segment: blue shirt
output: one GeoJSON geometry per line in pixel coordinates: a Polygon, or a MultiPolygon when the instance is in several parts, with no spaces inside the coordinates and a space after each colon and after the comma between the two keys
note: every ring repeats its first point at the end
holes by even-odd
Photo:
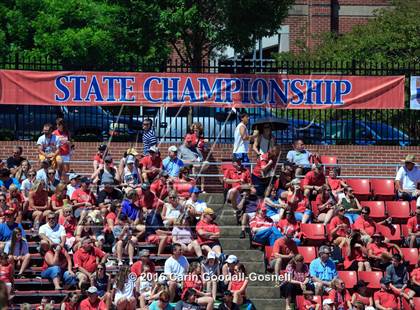
{"type": "Polygon", "coordinates": [[[294,151],[296,150],[292,150],[287,153],[287,159],[288,161],[297,165],[300,166],[307,168],[311,167],[311,164],[309,160],[311,153],[305,150],[301,151],[303,152],[294,151]]]}
{"type": "Polygon", "coordinates": [[[124,199],[122,205],[122,207],[121,212],[126,215],[129,219],[133,220],[133,221],[137,219],[140,214],[141,210],[141,209],[134,205],[130,200],[124,199]]]}
{"type": "MultiPolygon", "coordinates": [[[[150,304],[149,309],[150,310],[160,310],[161,308],[159,306],[159,301],[155,300],[157,301],[154,301],[150,304]]],[[[164,310],[172,310],[175,308],[170,304],[168,303],[166,307],[165,306],[164,310]]]]}
{"type": "Polygon", "coordinates": [[[337,277],[337,273],[335,263],[330,259],[328,259],[324,264],[319,257],[315,259],[310,264],[309,272],[310,270],[310,275],[319,279],[323,281],[331,281],[335,278],[337,277]]]}
{"type": "Polygon", "coordinates": [[[12,226],[10,226],[6,223],[1,223],[0,226],[0,241],[6,241],[11,240],[12,234],[14,229],[17,227],[21,230],[22,234],[22,238],[26,238],[26,235],[24,230],[21,224],[15,223],[12,224],[12,226]]]}
{"type": "Polygon", "coordinates": [[[10,185],[14,184],[20,191],[20,186],[21,186],[19,182],[16,178],[10,178],[4,182],[1,179],[0,182],[0,187],[3,186],[7,187],[5,188],[8,189],[9,189],[10,185]]]}
{"type": "Polygon", "coordinates": [[[181,159],[177,158],[174,160],[172,160],[168,155],[163,161],[163,169],[172,177],[178,177],[179,175],[180,170],[184,165],[183,161],[181,159]]]}

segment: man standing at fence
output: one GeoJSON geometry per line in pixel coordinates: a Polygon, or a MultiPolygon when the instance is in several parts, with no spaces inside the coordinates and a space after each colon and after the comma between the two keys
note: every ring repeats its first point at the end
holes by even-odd
{"type": "Polygon", "coordinates": [[[153,124],[151,119],[148,118],[143,120],[142,127],[143,131],[142,136],[142,141],[144,146],[143,150],[143,154],[144,156],[149,155],[149,151],[151,147],[157,145],[157,140],[152,124],[153,124]]]}
{"type": "Polygon", "coordinates": [[[233,156],[238,159],[241,159],[242,163],[245,165],[250,162],[248,155],[249,147],[249,141],[257,137],[259,133],[258,134],[258,130],[254,130],[253,134],[251,135],[248,134],[247,126],[249,122],[249,115],[245,112],[240,114],[241,121],[235,129],[234,134],[234,141],[233,156]]]}

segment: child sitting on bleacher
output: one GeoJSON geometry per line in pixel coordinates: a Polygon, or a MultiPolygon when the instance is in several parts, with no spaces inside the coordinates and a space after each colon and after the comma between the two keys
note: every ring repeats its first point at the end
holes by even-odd
{"type": "Polygon", "coordinates": [[[309,290],[307,290],[303,292],[304,299],[303,306],[305,310],[318,310],[320,306],[314,299],[314,292],[309,290]]]}
{"type": "Polygon", "coordinates": [[[13,286],[14,280],[13,276],[14,272],[14,268],[12,264],[10,263],[8,255],[6,253],[2,253],[0,257],[0,281],[2,281],[6,284],[8,291],[8,296],[10,296],[13,286]]]}

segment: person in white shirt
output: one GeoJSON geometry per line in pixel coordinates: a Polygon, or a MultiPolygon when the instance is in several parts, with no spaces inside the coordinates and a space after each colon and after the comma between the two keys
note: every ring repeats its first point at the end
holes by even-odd
{"type": "Polygon", "coordinates": [[[205,201],[201,200],[198,199],[201,191],[198,187],[193,187],[189,189],[190,197],[185,203],[185,208],[188,213],[191,217],[195,217],[198,221],[199,220],[204,211],[207,207],[207,205],[205,201]]]}
{"type": "Polygon", "coordinates": [[[64,227],[57,222],[59,216],[55,213],[51,212],[47,217],[47,223],[43,225],[39,228],[39,235],[41,239],[41,243],[47,243],[50,245],[59,244],[63,249],[65,244],[66,238],[66,232],[64,227]]]}
{"type": "Polygon", "coordinates": [[[80,175],[79,175],[75,173],[71,173],[69,176],[69,180],[70,182],[67,186],[67,195],[68,197],[72,197],[72,195],[76,189],[78,189],[80,186],[80,175]]]}
{"type": "Polygon", "coordinates": [[[43,135],[38,138],[37,143],[38,147],[39,159],[41,162],[47,159],[51,161],[53,168],[58,170],[61,174],[62,168],[62,159],[60,155],[59,156],[60,151],[59,146],[60,148],[60,141],[58,137],[52,134],[53,128],[52,124],[48,123],[43,126],[43,135]]]}
{"type": "Polygon", "coordinates": [[[415,199],[420,196],[420,190],[418,190],[418,185],[420,182],[420,170],[416,166],[415,159],[415,155],[407,155],[405,159],[401,161],[404,162],[404,166],[399,169],[396,175],[395,180],[395,186],[399,198],[410,201],[415,199]]]}
{"type": "Polygon", "coordinates": [[[304,142],[300,139],[294,141],[293,145],[293,149],[288,152],[286,157],[288,162],[292,163],[297,166],[295,174],[298,176],[304,175],[311,170],[311,157],[313,156],[319,158],[318,154],[313,154],[307,150],[305,148],[304,142]]]}
{"type": "Polygon", "coordinates": [[[180,244],[174,243],[172,246],[172,256],[168,258],[165,262],[164,267],[164,273],[168,279],[169,292],[170,296],[170,300],[173,301],[175,297],[177,288],[183,283],[184,277],[187,273],[189,268],[189,264],[187,258],[182,255],[182,248],[180,244]]]}
{"type": "Polygon", "coordinates": [[[240,114],[241,121],[236,127],[234,133],[234,141],[233,156],[238,159],[241,159],[243,164],[246,166],[250,161],[248,155],[249,148],[249,144],[250,140],[256,138],[259,134],[258,130],[254,130],[253,134],[251,135],[248,134],[247,126],[249,122],[249,115],[245,112],[240,114]]]}

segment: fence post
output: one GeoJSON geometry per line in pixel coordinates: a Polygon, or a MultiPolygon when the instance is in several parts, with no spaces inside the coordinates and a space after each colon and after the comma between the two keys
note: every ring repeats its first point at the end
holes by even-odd
{"type": "MultiPolygon", "coordinates": [[[[356,110],[354,109],[352,109],[352,123],[351,140],[353,145],[357,144],[356,143],[356,110]]],[[[352,75],[356,75],[356,60],[354,59],[352,59],[352,65],[351,69],[352,75]]]]}

